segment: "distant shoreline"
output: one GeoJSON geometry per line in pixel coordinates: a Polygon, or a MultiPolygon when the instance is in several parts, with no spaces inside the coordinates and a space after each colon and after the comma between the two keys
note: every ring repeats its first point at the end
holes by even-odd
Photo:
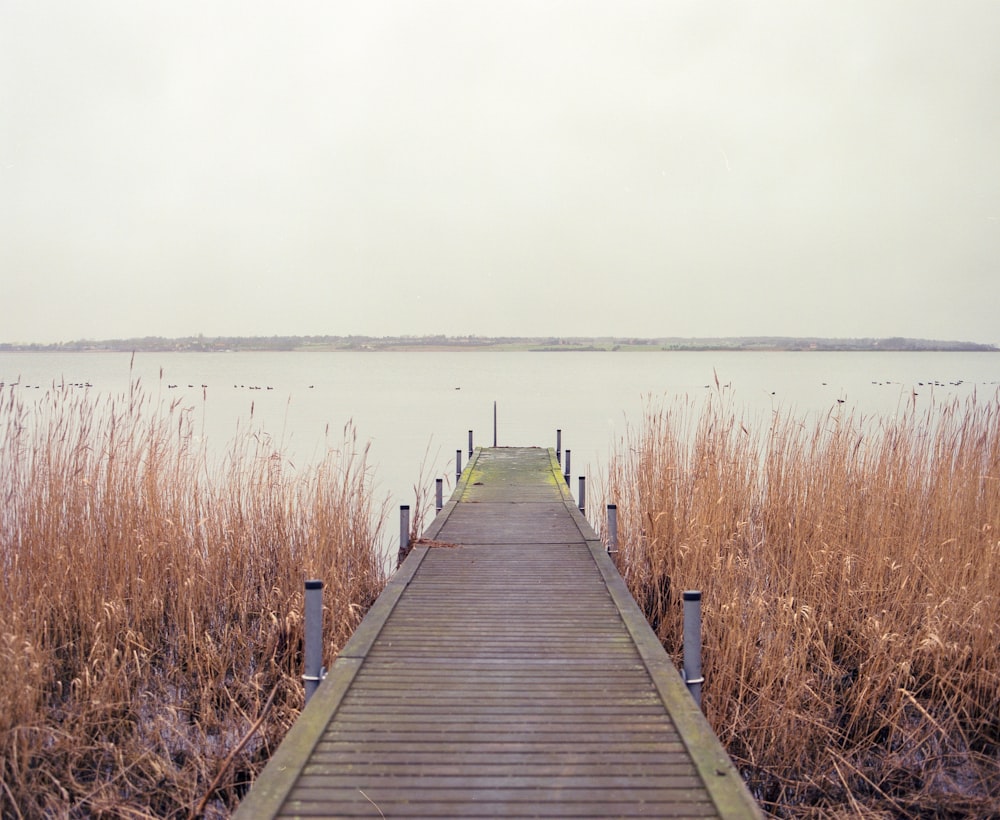
{"type": "Polygon", "coordinates": [[[94,341],[86,340],[47,344],[29,343],[0,343],[0,352],[261,352],[276,351],[301,352],[661,352],[1000,352],[997,345],[958,341],[944,341],[898,337],[845,339],[804,337],[726,337],[686,338],[672,337],[650,338],[626,337],[485,337],[471,336],[449,337],[439,336],[363,336],[184,337],[176,338],[150,337],[94,341]]]}

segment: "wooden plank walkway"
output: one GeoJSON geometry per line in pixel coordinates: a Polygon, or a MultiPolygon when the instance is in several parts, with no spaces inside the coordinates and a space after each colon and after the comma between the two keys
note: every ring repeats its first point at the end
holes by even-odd
{"type": "Polygon", "coordinates": [[[387,586],[240,807],[236,817],[603,817],[622,816],[756,818],[760,812],[627,590],[600,541],[572,501],[553,451],[536,448],[495,448],[476,451],[452,497],[387,586]]]}

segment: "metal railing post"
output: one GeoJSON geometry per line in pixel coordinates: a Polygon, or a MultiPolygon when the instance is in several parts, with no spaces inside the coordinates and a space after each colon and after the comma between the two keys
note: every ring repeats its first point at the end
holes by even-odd
{"type": "Polygon", "coordinates": [[[579,476],[578,506],[580,511],[585,514],[586,504],[586,480],[585,476],[579,476]]]}
{"type": "Polygon", "coordinates": [[[556,429],[556,451],[557,463],[561,464],[562,456],[561,445],[562,433],[562,429],[556,429]]]}
{"type": "Polygon", "coordinates": [[[701,709],[701,692],[703,683],[701,657],[701,592],[697,590],[685,590],[683,594],[683,674],[685,682],[697,706],[701,709]]]}
{"type": "Polygon", "coordinates": [[[323,678],[322,655],[322,627],[323,623],[322,606],[322,596],[323,584],[322,580],[311,579],[305,581],[304,646],[304,671],[303,678],[305,690],[305,702],[308,703],[323,678]]]}
{"type": "Polygon", "coordinates": [[[473,430],[468,430],[468,455],[471,460],[474,451],[473,444],[473,430]]]}
{"type": "Polygon", "coordinates": [[[617,504],[607,504],[607,550],[610,555],[618,551],[618,529],[617,504]]]}
{"type": "Polygon", "coordinates": [[[399,549],[397,563],[400,564],[404,561],[409,552],[410,542],[410,507],[407,505],[400,505],[400,512],[399,549]]]}
{"type": "Polygon", "coordinates": [[[462,455],[462,451],[460,450],[456,450],[456,483],[461,477],[462,469],[461,465],[462,455]]]}
{"type": "Polygon", "coordinates": [[[435,506],[436,512],[440,512],[443,507],[443,478],[437,478],[436,481],[435,506]]]}
{"type": "Polygon", "coordinates": [[[564,479],[567,486],[570,486],[571,460],[571,451],[568,449],[565,450],[564,479]]]}

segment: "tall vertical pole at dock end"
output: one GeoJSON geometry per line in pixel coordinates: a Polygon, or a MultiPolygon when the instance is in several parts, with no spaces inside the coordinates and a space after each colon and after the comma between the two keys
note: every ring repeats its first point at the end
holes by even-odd
{"type": "Polygon", "coordinates": [[[580,511],[585,514],[586,506],[586,480],[585,476],[579,476],[578,506],[580,511]]]}
{"type": "Polygon", "coordinates": [[[322,594],[323,584],[322,580],[305,580],[305,600],[304,627],[305,631],[304,650],[304,671],[303,678],[305,690],[305,700],[307,704],[322,679],[322,594]]]}
{"type": "Polygon", "coordinates": [[[443,478],[437,478],[436,481],[435,504],[435,511],[440,512],[443,507],[443,478]]]}
{"type": "Polygon", "coordinates": [[[468,455],[471,460],[474,451],[473,448],[473,430],[468,430],[468,455]]]}
{"type": "Polygon", "coordinates": [[[495,400],[493,403],[493,447],[496,448],[497,446],[497,403],[495,400]]]}
{"type": "Polygon", "coordinates": [[[683,676],[688,689],[700,710],[701,707],[701,692],[704,681],[702,674],[701,653],[702,649],[701,640],[701,592],[697,590],[685,590],[683,594],[683,676]]]}
{"type": "Polygon", "coordinates": [[[561,449],[562,430],[557,428],[556,433],[556,453],[557,463],[561,463],[561,458],[562,454],[561,449]]]}
{"type": "Polygon", "coordinates": [[[462,456],[462,452],[460,449],[456,451],[456,482],[460,480],[462,471],[461,462],[462,456]]]}
{"type": "Polygon", "coordinates": [[[564,479],[567,486],[570,486],[571,462],[571,452],[568,448],[565,452],[564,479]]]}

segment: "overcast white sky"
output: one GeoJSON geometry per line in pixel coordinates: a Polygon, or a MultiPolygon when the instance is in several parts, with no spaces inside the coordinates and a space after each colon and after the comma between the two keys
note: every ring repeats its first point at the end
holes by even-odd
{"type": "Polygon", "coordinates": [[[0,0],[0,341],[52,341],[149,335],[402,334],[713,336],[728,335],[910,336],[1000,343],[1000,3],[995,0],[778,0],[716,1],[387,0],[291,2],[0,0]]]}

